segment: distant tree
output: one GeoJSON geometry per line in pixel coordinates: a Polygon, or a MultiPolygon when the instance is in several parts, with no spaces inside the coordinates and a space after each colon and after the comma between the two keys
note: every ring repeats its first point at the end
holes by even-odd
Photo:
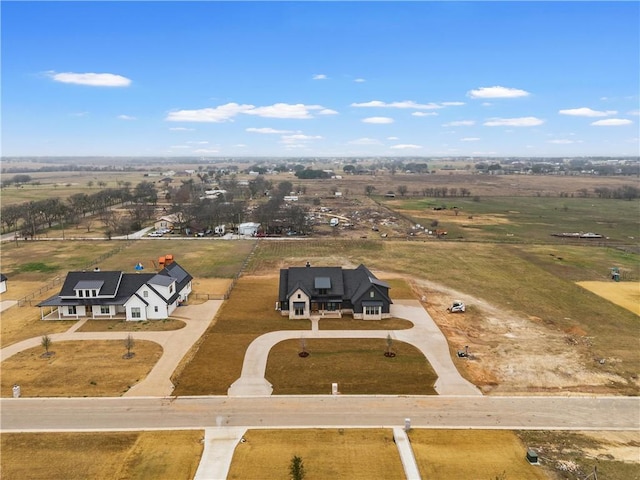
{"type": "Polygon", "coordinates": [[[408,190],[408,187],[405,185],[399,185],[397,188],[398,193],[403,197],[407,194],[408,190]]]}
{"type": "Polygon", "coordinates": [[[23,174],[13,175],[12,181],[17,185],[22,184],[29,183],[32,179],[29,175],[23,174]]]}
{"type": "Polygon", "coordinates": [[[343,167],[343,171],[346,173],[352,174],[356,171],[356,167],[353,165],[346,165],[343,167]]]}
{"type": "Polygon", "coordinates": [[[90,188],[92,188],[94,184],[95,183],[91,180],[90,179],[87,183],[87,186],[90,188]]]}
{"type": "Polygon", "coordinates": [[[302,458],[294,455],[291,460],[289,469],[292,480],[304,480],[305,476],[305,471],[303,462],[302,458]]]}
{"type": "Polygon", "coordinates": [[[376,187],[372,185],[366,185],[364,191],[365,189],[365,193],[367,196],[371,196],[376,189],[376,187]]]}

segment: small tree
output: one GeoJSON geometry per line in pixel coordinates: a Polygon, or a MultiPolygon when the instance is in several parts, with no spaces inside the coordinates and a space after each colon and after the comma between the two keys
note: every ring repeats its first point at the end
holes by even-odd
{"type": "Polygon", "coordinates": [[[49,352],[49,349],[53,342],[52,342],[51,338],[47,335],[43,335],[41,339],[41,344],[44,349],[45,349],[45,354],[43,355],[49,357],[52,353],[49,352]]]}
{"type": "Polygon", "coordinates": [[[135,345],[134,337],[130,334],[128,334],[124,341],[124,345],[127,350],[127,352],[124,356],[125,359],[130,359],[136,354],[131,352],[131,351],[135,345]]]}
{"type": "Polygon", "coordinates": [[[291,460],[290,467],[289,467],[291,478],[293,480],[303,480],[305,476],[304,464],[302,458],[294,455],[291,460]]]}
{"type": "Polygon", "coordinates": [[[387,350],[386,348],[385,355],[387,357],[393,357],[396,355],[395,354],[392,350],[393,342],[392,338],[390,334],[388,334],[386,338],[387,350]]]}

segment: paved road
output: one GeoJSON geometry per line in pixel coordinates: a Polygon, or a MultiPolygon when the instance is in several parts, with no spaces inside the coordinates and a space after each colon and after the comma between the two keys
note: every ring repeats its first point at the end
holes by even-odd
{"type": "Polygon", "coordinates": [[[212,397],[194,397],[50,398],[0,398],[0,428],[3,432],[14,431],[142,430],[147,429],[198,429],[217,426],[263,428],[328,427],[392,427],[404,424],[404,418],[410,418],[412,427],[421,428],[474,428],[588,430],[638,430],[640,426],[640,397],[509,397],[463,396],[339,396],[277,396],[245,398],[220,396],[212,397]]]}

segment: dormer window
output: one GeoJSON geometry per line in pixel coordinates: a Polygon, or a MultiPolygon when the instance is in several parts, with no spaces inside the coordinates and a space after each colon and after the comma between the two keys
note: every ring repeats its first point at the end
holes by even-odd
{"type": "Polygon", "coordinates": [[[370,293],[370,298],[375,298],[375,291],[372,290],[370,293]]]}
{"type": "Polygon", "coordinates": [[[331,287],[331,279],[328,277],[316,277],[314,280],[314,286],[317,290],[319,295],[327,295],[331,287]]]}
{"type": "Polygon", "coordinates": [[[83,290],[78,290],[78,297],[83,297],[83,290]]]}

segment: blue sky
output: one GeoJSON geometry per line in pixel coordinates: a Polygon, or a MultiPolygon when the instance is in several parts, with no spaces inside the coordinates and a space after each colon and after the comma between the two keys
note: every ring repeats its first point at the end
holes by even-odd
{"type": "Polygon", "coordinates": [[[36,155],[175,156],[524,156],[639,155],[640,4],[636,2],[90,2],[1,2],[2,39],[2,154],[6,156],[36,155]]]}

